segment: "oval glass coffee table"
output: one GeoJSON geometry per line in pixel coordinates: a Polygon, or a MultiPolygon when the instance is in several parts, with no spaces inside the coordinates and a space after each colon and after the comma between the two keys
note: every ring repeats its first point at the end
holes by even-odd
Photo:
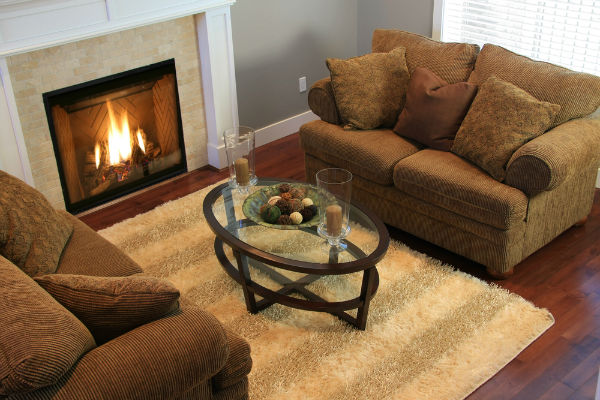
{"type": "MultiPolygon", "coordinates": [[[[249,313],[256,313],[276,303],[299,309],[330,313],[360,329],[365,330],[370,301],[377,291],[380,279],[375,265],[384,257],[390,241],[387,229],[381,220],[367,209],[353,202],[350,212],[351,232],[344,240],[348,247],[344,252],[338,252],[328,246],[326,240],[318,235],[316,226],[292,230],[282,230],[259,225],[244,216],[241,206],[248,194],[244,194],[224,183],[211,190],[205,198],[203,205],[204,216],[216,236],[214,246],[217,258],[229,276],[241,285],[249,313]],[[353,286],[347,282],[337,283],[334,296],[316,295],[314,288],[325,289],[341,276],[352,277],[357,284],[353,286]]],[[[255,186],[251,188],[251,193],[264,187],[292,181],[272,178],[260,178],[255,186]]]]}

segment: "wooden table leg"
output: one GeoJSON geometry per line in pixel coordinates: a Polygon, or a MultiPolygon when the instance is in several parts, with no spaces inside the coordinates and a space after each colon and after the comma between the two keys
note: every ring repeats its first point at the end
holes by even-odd
{"type": "Polygon", "coordinates": [[[366,326],[369,307],[372,296],[372,290],[374,282],[376,267],[372,267],[365,270],[363,274],[363,279],[361,289],[360,297],[362,304],[358,309],[356,320],[356,327],[361,330],[365,330],[366,326]]]}
{"type": "Polygon", "coordinates": [[[258,312],[255,296],[253,292],[249,290],[248,285],[251,281],[250,274],[247,261],[246,256],[242,256],[240,252],[234,250],[233,252],[235,256],[241,280],[241,284],[246,304],[247,309],[250,313],[255,314],[258,312]]]}

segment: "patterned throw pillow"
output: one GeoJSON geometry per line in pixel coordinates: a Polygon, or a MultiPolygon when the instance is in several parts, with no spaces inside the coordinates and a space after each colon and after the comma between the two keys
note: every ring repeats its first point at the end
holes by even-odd
{"type": "Polygon", "coordinates": [[[27,392],[57,383],[62,376],[69,371],[81,356],[96,346],[93,337],[83,323],[61,305],[15,265],[5,258],[0,256],[0,342],[0,397],[27,392]]]}
{"type": "Polygon", "coordinates": [[[38,284],[51,294],[54,298],[83,322],[93,335],[98,345],[106,342],[136,327],[160,318],[178,309],[179,305],[178,300],[180,294],[177,288],[167,281],[151,277],[137,275],[125,277],[98,277],[81,275],[61,274],[52,274],[34,278],[38,284]]]}
{"type": "Polygon", "coordinates": [[[452,145],[455,136],[466,114],[477,91],[477,86],[466,82],[460,82],[453,84],[449,84],[427,69],[419,66],[413,73],[409,82],[405,106],[401,113],[393,130],[398,134],[415,140],[429,147],[440,150],[449,151],[452,145]]]}
{"type": "Polygon", "coordinates": [[[409,73],[406,65],[404,48],[397,48],[388,53],[374,53],[345,60],[328,58],[327,65],[331,74],[331,80],[336,104],[343,123],[348,125],[352,128],[365,129],[374,129],[380,127],[392,127],[404,105],[407,86],[409,79],[409,73]]]}
{"type": "Polygon", "coordinates": [[[560,106],[538,100],[523,90],[507,82],[491,76],[480,86],[477,94],[455,138],[451,151],[469,160],[486,171],[494,178],[499,181],[503,181],[506,174],[506,165],[513,153],[528,141],[542,134],[551,127],[556,115],[560,111],[560,106]]]}
{"type": "Polygon", "coordinates": [[[22,181],[0,170],[0,254],[8,259],[30,276],[55,272],[60,256],[73,230],[72,224],[65,216],[58,213],[41,193],[22,181]]]}

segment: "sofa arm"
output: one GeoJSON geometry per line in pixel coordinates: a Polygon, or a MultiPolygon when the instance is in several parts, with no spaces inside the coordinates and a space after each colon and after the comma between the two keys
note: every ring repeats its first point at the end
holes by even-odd
{"type": "Polygon", "coordinates": [[[193,308],[181,310],[169,316],[141,326],[118,337],[86,353],[70,371],[56,384],[15,398],[22,399],[158,399],[175,398],[214,376],[222,369],[229,355],[229,348],[225,330],[216,318],[203,310],[193,308]]]}
{"type": "Polygon", "coordinates": [[[570,176],[590,167],[597,167],[600,163],[600,120],[589,118],[580,118],[562,124],[525,144],[514,153],[508,163],[505,183],[521,190],[530,196],[545,191],[554,189],[570,176]]]}
{"type": "Polygon", "coordinates": [[[330,78],[324,78],[314,83],[311,87],[308,94],[308,103],[311,110],[324,121],[338,125],[341,123],[337,109],[330,78]]]}

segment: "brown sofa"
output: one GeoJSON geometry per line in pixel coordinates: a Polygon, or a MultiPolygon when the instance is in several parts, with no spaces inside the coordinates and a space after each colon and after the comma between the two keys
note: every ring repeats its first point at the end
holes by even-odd
{"type": "Polygon", "coordinates": [[[552,129],[525,144],[515,152],[508,162],[504,181],[500,182],[475,165],[451,152],[432,149],[398,135],[390,129],[356,130],[344,129],[329,77],[316,82],[308,93],[309,106],[321,119],[303,125],[300,130],[301,145],[305,153],[307,179],[314,181],[315,173],[322,168],[341,167],[353,172],[353,197],[373,210],[388,224],[484,265],[492,275],[503,277],[511,274],[515,265],[588,215],[592,206],[596,176],[600,162],[600,121],[590,116],[600,105],[600,77],[579,73],[517,55],[498,46],[486,45],[479,51],[479,46],[460,43],[442,43],[411,33],[394,30],[376,30],[373,35],[372,52],[387,52],[399,46],[406,47],[406,61],[409,73],[420,67],[428,68],[449,83],[464,81],[480,84],[489,76],[494,75],[526,91],[539,99],[561,106],[552,129]]]}
{"type": "Polygon", "coordinates": [[[39,196],[39,203],[46,200],[22,182],[0,171],[0,254],[18,259],[24,265],[20,268],[5,257],[0,257],[0,286],[2,291],[0,321],[0,396],[14,399],[248,399],[248,375],[252,364],[249,345],[244,339],[225,329],[214,316],[198,308],[179,308],[167,314],[133,329],[105,343],[95,343],[88,330],[71,313],[40,287],[29,274],[36,267],[35,277],[50,276],[38,269],[46,260],[30,263],[38,247],[46,245],[37,241],[60,224],[72,225],[73,229],[56,235],[65,235],[66,245],[62,251],[54,274],[72,274],[105,277],[137,277],[143,271],[134,261],[79,220],[64,211],[46,218],[33,211],[37,206],[31,202],[31,196],[39,196]],[[14,230],[19,224],[37,221],[40,227],[25,234],[14,230]],[[20,257],[12,244],[19,241],[26,241],[26,257],[20,257]],[[14,196],[22,196],[24,200],[15,201],[14,196]],[[26,239],[32,231],[35,237],[26,239]]]}

